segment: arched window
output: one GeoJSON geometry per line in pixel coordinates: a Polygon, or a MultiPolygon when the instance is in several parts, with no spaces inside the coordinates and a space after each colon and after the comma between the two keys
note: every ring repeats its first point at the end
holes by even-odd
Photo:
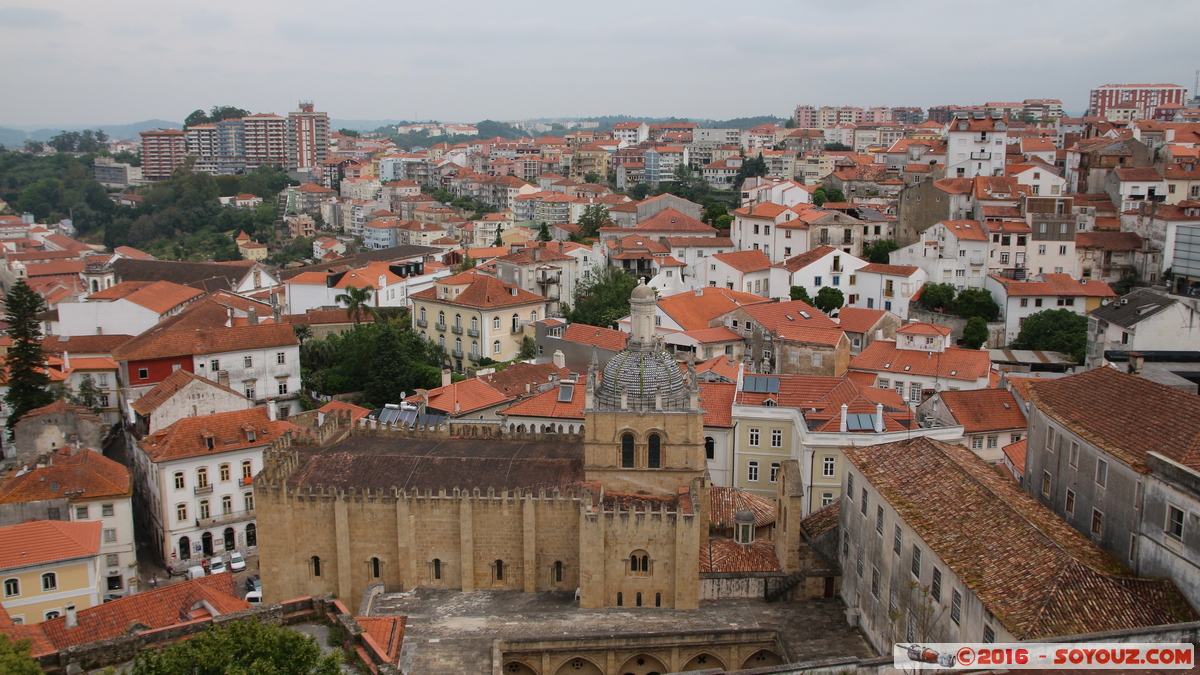
{"type": "Polygon", "coordinates": [[[642,606],[642,594],[643,593],[640,592],[636,593],[635,601],[636,603],[637,608],[642,606]]]}
{"type": "Polygon", "coordinates": [[[254,498],[253,493],[244,493],[244,508],[246,512],[253,511],[255,507],[254,502],[254,498]]]}
{"type": "Polygon", "coordinates": [[[445,348],[445,337],[443,334],[439,334],[438,339],[438,341],[439,347],[445,348]]]}
{"type": "Polygon", "coordinates": [[[371,561],[371,566],[372,578],[378,579],[380,576],[380,568],[381,564],[378,557],[372,557],[370,563],[371,561]]]}
{"type": "Polygon", "coordinates": [[[661,593],[656,593],[655,596],[655,606],[657,607],[661,607],[661,593]]]}
{"type": "Polygon", "coordinates": [[[492,326],[493,324],[493,330],[497,330],[497,331],[501,329],[501,317],[497,316],[493,318],[492,326]]]}
{"type": "Polygon", "coordinates": [[[202,520],[210,518],[210,507],[209,500],[205,499],[200,501],[199,504],[198,518],[202,520]]]}
{"type": "Polygon", "coordinates": [[[231,475],[230,466],[227,462],[219,466],[219,474],[221,482],[227,482],[231,479],[231,475]]]}
{"type": "Polygon", "coordinates": [[[242,471],[243,483],[249,483],[249,479],[253,479],[252,460],[244,460],[242,463],[242,471]]]}
{"type": "Polygon", "coordinates": [[[649,574],[649,555],[643,550],[636,550],[631,553],[629,569],[630,573],[638,575],[644,575],[649,574]]]}
{"type": "Polygon", "coordinates": [[[502,560],[498,559],[494,562],[495,572],[495,577],[497,581],[502,581],[504,578],[504,564],[502,560]]]}
{"type": "Polygon", "coordinates": [[[556,561],[554,564],[554,583],[561,583],[563,580],[563,572],[564,566],[561,561],[556,561]]]}
{"type": "Polygon", "coordinates": [[[455,338],[455,344],[454,348],[456,352],[461,352],[462,348],[462,342],[461,338],[455,338]]]}
{"type": "Polygon", "coordinates": [[[705,445],[706,459],[710,460],[715,459],[715,440],[711,437],[705,437],[705,445]]]}
{"type": "Polygon", "coordinates": [[[51,572],[47,572],[41,576],[43,591],[48,591],[57,590],[57,577],[55,573],[51,572]]]}
{"type": "Polygon", "coordinates": [[[208,486],[208,478],[207,467],[199,467],[196,472],[197,478],[197,488],[203,488],[208,486]]]}
{"type": "Polygon", "coordinates": [[[648,555],[643,554],[641,557],[641,571],[649,573],[648,560],[649,562],[648,555]]]}
{"type": "Polygon", "coordinates": [[[179,555],[182,560],[189,560],[191,557],[191,546],[190,539],[185,536],[180,538],[178,543],[179,547],[179,555]]]}
{"type": "Polygon", "coordinates": [[[444,330],[445,322],[445,311],[439,311],[438,316],[438,324],[440,329],[444,330]]]}
{"type": "Polygon", "coordinates": [[[433,572],[433,576],[435,580],[440,580],[442,577],[442,564],[440,560],[435,558],[432,562],[433,572]]]}
{"type": "Polygon", "coordinates": [[[636,554],[632,554],[630,560],[630,571],[635,572],[639,571],[639,558],[636,554]]]}
{"type": "Polygon", "coordinates": [[[538,313],[536,310],[532,311],[530,315],[530,320],[535,323],[538,319],[538,313]]]}
{"type": "Polygon", "coordinates": [[[4,580],[4,597],[14,597],[20,595],[20,580],[16,578],[12,578],[4,580]]]}
{"type": "Polygon", "coordinates": [[[514,313],[511,318],[511,331],[514,333],[518,332],[520,326],[520,322],[518,314],[514,313]]]}
{"type": "Polygon", "coordinates": [[[311,559],[312,572],[314,577],[321,577],[321,562],[319,556],[312,556],[311,559]]]}
{"type": "Polygon", "coordinates": [[[462,325],[461,318],[461,314],[456,314],[455,317],[455,327],[461,329],[462,325]]]}
{"type": "Polygon", "coordinates": [[[479,321],[478,317],[472,316],[470,327],[472,331],[478,331],[479,325],[479,321]]]}
{"type": "Polygon", "coordinates": [[[221,497],[222,515],[228,515],[232,513],[232,495],[225,495],[221,497]]]}
{"type": "Polygon", "coordinates": [[[427,321],[426,316],[426,310],[423,306],[421,309],[420,307],[420,320],[423,322],[427,321]]]}
{"type": "Polygon", "coordinates": [[[174,489],[179,490],[185,489],[185,477],[184,472],[180,471],[176,471],[174,474],[174,489]]]}
{"type": "Polygon", "coordinates": [[[634,436],[630,433],[622,434],[621,467],[632,468],[634,465],[634,436]]]}
{"type": "Polygon", "coordinates": [[[501,354],[501,343],[499,340],[495,340],[492,346],[493,350],[493,354],[501,354]]]}
{"type": "Polygon", "coordinates": [[[475,357],[479,357],[479,344],[477,340],[473,340],[471,346],[471,355],[475,357]]]}
{"type": "Polygon", "coordinates": [[[657,434],[650,434],[648,441],[648,468],[661,468],[661,437],[657,434]]]}
{"type": "Polygon", "coordinates": [[[245,533],[247,546],[257,546],[256,527],[255,523],[250,523],[246,526],[245,533]]]}

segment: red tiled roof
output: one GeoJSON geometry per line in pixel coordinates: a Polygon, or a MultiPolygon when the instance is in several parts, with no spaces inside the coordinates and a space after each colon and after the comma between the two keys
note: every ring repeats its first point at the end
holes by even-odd
{"type": "MultiPolygon", "coordinates": [[[[191,355],[201,355],[288,346],[299,344],[292,327],[285,323],[275,323],[191,331],[167,332],[164,323],[160,324],[114,350],[113,357],[120,361],[145,360],[191,355]]],[[[188,316],[185,312],[177,317],[188,316]]]]}
{"type": "Polygon", "coordinates": [[[736,514],[743,510],[748,510],[755,516],[755,527],[763,527],[776,523],[776,508],[773,500],[738,488],[713,485],[710,489],[710,522],[719,527],[732,527],[736,514]]]}
{"type": "Polygon", "coordinates": [[[72,501],[89,500],[104,497],[126,497],[132,495],[132,482],[129,470],[125,466],[89,449],[83,449],[72,455],[60,452],[49,456],[53,465],[34,468],[23,473],[13,472],[0,486],[0,504],[68,498],[72,501]]]}
{"type": "Polygon", "coordinates": [[[193,620],[187,613],[192,609],[206,605],[223,614],[251,609],[252,605],[238,598],[238,592],[232,573],[224,572],[141,592],[137,594],[78,611],[76,627],[66,628],[66,616],[41,623],[42,629],[59,650],[78,645],[128,635],[132,627],[139,624],[146,629],[158,629],[181,624],[193,620]]]}
{"type": "Polygon", "coordinates": [[[858,273],[867,273],[865,272],[905,277],[912,276],[919,268],[919,267],[884,264],[871,263],[859,269],[858,273]]]}
{"type": "Polygon", "coordinates": [[[930,323],[920,322],[905,325],[896,331],[899,334],[932,335],[948,336],[953,332],[950,327],[930,323]]]}
{"type": "Polygon", "coordinates": [[[964,426],[964,431],[969,434],[1014,429],[1024,429],[1027,425],[1025,416],[1012,393],[1002,389],[982,389],[974,390],[943,391],[938,394],[946,408],[958,423],[964,426]]]}
{"type": "Polygon", "coordinates": [[[771,268],[771,261],[762,250],[746,250],[717,254],[711,256],[744,274],[765,270],[771,268]]]}
{"type": "Polygon", "coordinates": [[[204,384],[240,396],[244,395],[229,387],[196,375],[181,368],[165,378],[154,387],[131,404],[135,411],[143,415],[150,415],[161,405],[189,384],[198,381],[204,384]]]}
{"type": "Polygon", "coordinates": [[[1155,167],[1134,167],[1132,168],[1118,168],[1113,169],[1120,181],[1157,182],[1164,180],[1155,167]]]}
{"type": "Polygon", "coordinates": [[[1023,438],[1022,440],[1007,445],[1002,448],[1004,454],[1012,464],[1016,471],[1024,475],[1025,471],[1026,454],[1027,446],[1027,439],[1023,438]]]}
{"type": "Polygon", "coordinates": [[[893,340],[876,340],[851,360],[849,366],[850,370],[871,371],[879,373],[910,374],[964,380],[974,380],[987,376],[990,370],[990,360],[986,351],[947,347],[944,352],[926,352],[918,350],[898,349],[893,340]]]}
{"type": "Polygon", "coordinates": [[[785,260],[781,265],[790,272],[794,273],[813,263],[828,254],[837,252],[839,250],[829,246],[823,245],[806,252],[785,260]]]}
{"type": "MultiPolygon", "coordinates": [[[[477,378],[472,378],[434,389],[428,390],[428,407],[450,414],[459,414],[487,408],[503,403],[510,399],[477,378]]],[[[414,403],[421,401],[420,395],[415,394],[408,397],[406,401],[414,403]]]]}
{"type": "Polygon", "coordinates": [[[799,525],[806,537],[810,540],[831,529],[838,526],[840,514],[841,498],[837,500],[804,518],[799,525]]]}
{"type": "MultiPolygon", "coordinates": [[[[732,427],[732,406],[736,392],[736,383],[699,382],[701,408],[705,411],[703,424],[707,427],[717,427],[728,428],[732,427]]],[[[700,372],[698,367],[696,372],[700,372]]]]}
{"type": "Polygon", "coordinates": [[[653,216],[638,223],[633,229],[651,231],[682,231],[716,233],[715,229],[672,208],[666,208],[653,216]]]}
{"type": "Polygon", "coordinates": [[[675,321],[685,330],[698,330],[708,328],[710,321],[739,307],[769,302],[769,299],[738,291],[716,287],[704,287],[697,292],[690,291],[660,298],[657,306],[675,321]]]}
{"type": "Polygon", "coordinates": [[[843,332],[841,327],[826,315],[803,301],[795,300],[786,302],[777,302],[755,305],[744,308],[748,315],[770,333],[789,340],[830,345],[836,345],[843,332]]]}
{"type": "Polygon", "coordinates": [[[710,539],[706,544],[702,544],[700,554],[700,573],[778,572],[782,570],[776,554],[774,541],[762,539],[756,540],[750,544],[742,545],[731,539],[710,539]]]}
{"type": "Polygon", "coordinates": [[[739,369],[737,362],[727,355],[719,355],[696,366],[697,373],[711,372],[727,380],[732,383],[736,382],[739,369]]]}
{"type": "Polygon", "coordinates": [[[1110,251],[1132,251],[1141,250],[1143,243],[1142,237],[1136,233],[1132,232],[1104,231],[1094,231],[1076,233],[1076,248],[1098,248],[1110,251]]]}
{"type": "Polygon", "coordinates": [[[95,556],[99,551],[102,523],[98,521],[86,522],[75,522],[44,520],[32,520],[27,522],[0,528],[0,571],[33,566],[59,561],[95,556]]]}
{"type": "Polygon", "coordinates": [[[844,307],[839,310],[837,320],[838,324],[844,331],[864,334],[871,330],[888,312],[884,310],[849,307],[844,307]]]}
{"type": "Polygon", "coordinates": [[[619,351],[625,348],[629,335],[622,331],[583,324],[570,324],[564,332],[562,339],[582,344],[590,345],[612,351],[619,351]]]}
{"type": "Polygon", "coordinates": [[[923,437],[874,446],[841,448],[846,458],[895,510],[917,535],[1017,640],[1023,640],[1161,625],[1194,620],[1195,615],[1171,582],[1133,578],[1130,571],[966,448],[923,437]],[[980,527],[980,514],[987,514],[987,527],[980,527]]]}
{"type": "Polygon", "coordinates": [[[332,400],[316,410],[328,414],[349,413],[352,422],[356,422],[361,419],[367,416],[371,411],[365,408],[344,401],[336,400],[332,400]]]}
{"type": "Polygon", "coordinates": [[[434,287],[411,295],[412,298],[439,302],[449,304],[488,308],[522,305],[545,302],[545,298],[481,273],[470,274],[466,273],[440,280],[434,287]],[[453,298],[440,298],[438,292],[438,287],[443,284],[460,284],[469,283],[466,289],[453,298]],[[459,279],[468,275],[474,278],[466,279],[459,279]]]}
{"type": "Polygon", "coordinates": [[[952,221],[942,221],[941,224],[952,234],[961,240],[988,241],[988,236],[979,221],[971,220],[954,220],[952,221]]]}
{"type": "Polygon", "coordinates": [[[283,421],[270,421],[265,407],[257,407],[246,410],[183,418],[139,441],[138,445],[152,461],[156,462],[266,446],[289,430],[296,430],[296,425],[283,421]],[[214,448],[209,449],[206,442],[211,437],[214,448]],[[248,430],[253,431],[255,439],[249,441],[248,430]]]}
{"type": "Polygon", "coordinates": [[[998,280],[1004,288],[1008,296],[1068,296],[1107,297],[1116,298],[1116,294],[1106,282],[1098,280],[1077,280],[1064,273],[1048,273],[1041,275],[1046,281],[1016,281],[994,276],[992,278],[998,280]]]}
{"type": "Polygon", "coordinates": [[[84,261],[78,260],[62,260],[44,263],[33,263],[26,266],[26,276],[32,278],[32,277],[65,275],[77,275],[84,271],[85,265],[84,261]]]}
{"type": "Polygon", "coordinates": [[[407,616],[392,616],[390,617],[355,617],[357,621],[364,631],[364,636],[369,638],[378,649],[379,654],[391,663],[396,663],[400,655],[405,634],[407,616]]]}
{"type": "Polygon", "coordinates": [[[571,399],[567,401],[559,401],[562,385],[551,388],[547,391],[526,399],[499,412],[507,416],[518,416],[560,419],[584,419],[583,410],[586,398],[584,388],[586,384],[586,378],[582,378],[573,388],[571,399]]]}
{"type": "Polygon", "coordinates": [[[724,326],[719,326],[712,328],[689,331],[685,331],[685,335],[701,344],[708,343],[717,343],[743,340],[742,336],[735,332],[724,326]]]}
{"type": "Polygon", "coordinates": [[[525,396],[538,391],[539,385],[554,382],[556,377],[560,381],[570,377],[570,372],[565,368],[560,368],[550,361],[542,364],[517,363],[497,372],[478,376],[479,379],[509,399],[525,396]]]}
{"type": "Polygon", "coordinates": [[[127,281],[88,296],[89,301],[125,299],[159,314],[164,314],[178,306],[203,295],[201,290],[165,281],[146,282],[142,281],[127,281]]]}

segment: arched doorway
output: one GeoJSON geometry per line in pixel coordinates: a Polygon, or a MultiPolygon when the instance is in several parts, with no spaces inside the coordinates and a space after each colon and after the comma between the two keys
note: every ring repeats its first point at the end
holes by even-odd
{"type": "Polygon", "coordinates": [[[235,543],[235,533],[234,528],[230,527],[225,529],[223,535],[225,551],[232,551],[236,548],[235,543]]]}
{"type": "Polygon", "coordinates": [[[725,670],[725,666],[722,660],[711,654],[704,653],[693,656],[681,670],[681,672],[695,671],[713,669],[725,670]]]}
{"type": "Polygon", "coordinates": [[[209,532],[204,532],[201,538],[204,557],[209,557],[213,555],[213,535],[209,532]]]}
{"type": "Polygon", "coordinates": [[[191,560],[191,543],[189,537],[184,536],[179,539],[179,556],[181,560],[191,560]]]}
{"type": "Polygon", "coordinates": [[[246,545],[252,547],[257,545],[256,530],[256,526],[253,522],[246,526],[245,534],[246,536],[246,545]]]}
{"type": "Polygon", "coordinates": [[[588,659],[576,657],[568,660],[557,669],[555,675],[603,675],[603,671],[588,659]]]}
{"type": "Polygon", "coordinates": [[[669,671],[667,667],[660,661],[656,658],[647,654],[638,654],[625,662],[617,671],[620,675],[660,675],[669,671]]]}
{"type": "Polygon", "coordinates": [[[517,661],[509,661],[504,666],[502,672],[506,675],[537,675],[537,672],[532,668],[524,663],[517,661]]]}
{"type": "Polygon", "coordinates": [[[782,659],[772,651],[764,649],[752,654],[742,665],[743,669],[768,667],[783,664],[782,659]]]}

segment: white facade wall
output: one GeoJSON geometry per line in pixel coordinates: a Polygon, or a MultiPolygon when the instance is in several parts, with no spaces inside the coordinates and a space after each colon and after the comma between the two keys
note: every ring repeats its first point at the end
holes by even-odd
{"type": "Polygon", "coordinates": [[[100,520],[102,524],[98,563],[100,589],[106,594],[124,595],[138,589],[129,587],[129,579],[137,579],[138,573],[134,532],[132,498],[128,497],[102,498],[71,502],[69,520],[76,522],[88,522],[100,520]],[[109,577],[120,577],[120,587],[109,587],[109,577]],[[109,556],[116,556],[114,565],[109,565],[109,556]],[[111,508],[111,515],[104,514],[111,508]]]}
{"type": "MultiPolygon", "coordinates": [[[[311,309],[340,306],[335,297],[344,293],[345,289],[328,287],[323,284],[297,283],[286,283],[286,314],[302,314],[311,309]]],[[[375,285],[378,290],[374,294],[371,301],[372,306],[385,307],[411,307],[409,296],[432,287],[436,280],[450,275],[450,271],[440,271],[435,273],[409,277],[390,284],[375,285]]]]}
{"type": "Polygon", "coordinates": [[[236,391],[242,391],[257,404],[267,404],[269,399],[282,399],[274,402],[282,418],[286,407],[288,412],[299,412],[299,406],[289,402],[298,396],[301,384],[300,373],[299,345],[290,345],[260,349],[235,351],[216,354],[193,356],[193,373],[228,386],[236,391]]]}
{"type": "Polygon", "coordinates": [[[886,310],[896,314],[907,321],[911,296],[927,282],[928,276],[923,269],[919,269],[910,277],[903,277],[860,270],[856,273],[856,283],[847,291],[857,296],[852,304],[847,295],[847,306],[886,310]],[[889,295],[888,285],[891,281],[891,291],[889,295]]]}
{"type": "MultiPolygon", "coordinates": [[[[152,434],[183,418],[249,409],[253,406],[253,401],[241,395],[206,384],[202,381],[194,381],[184,387],[157,407],[151,416],[147,434],[152,434]]],[[[129,419],[134,419],[134,414],[131,410],[129,419]]]]}
{"type": "Polygon", "coordinates": [[[815,298],[821,287],[828,286],[841,290],[848,300],[850,295],[858,285],[857,270],[869,263],[861,258],[835,250],[795,272],[788,275],[786,268],[772,268],[783,272],[788,288],[776,288],[773,292],[777,295],[788,295],[791,286],[803,286],[811,297],[815,298]],[[854,279],[854,284],[849,283],[852,275],[854,279]]]}
{"type": "Polygon", "coordinates": [[[1002,175],[1005,164],[1007,131],[956,131],[956,123],[952,121],[947,134],[948,142],[946,178],[1002,175]]]}
{"type": "Polygon", "coordinates": [[[771,297],[770,280],[770,268],[752,272],[744,273],[714,257],[708,259],[708,269],[706,270],[705,285],[719,287],[759,295],[763,297],[771,297]]]}
{"type": "Polygon", "coordinates": [[[137,335],[151,328],[159,322],[164,315],[123,299],[110,302],[65,302],[58,305],[59,320],[55,329],[57,334],[73,336],[78,335],[124,334],[137,335]]]}

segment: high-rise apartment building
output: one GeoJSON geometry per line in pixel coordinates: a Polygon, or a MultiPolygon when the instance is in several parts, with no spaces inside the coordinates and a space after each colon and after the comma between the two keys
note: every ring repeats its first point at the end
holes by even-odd
{"type": "Polygon", "coordinates": [[[287,143],[288,120],[276,114],[255,114],[243,118],[245,169],[251,170],[264,165],[278,165],[285,169],[289,167],[288,142],[287,143]]]}
{"type": "Polygon", "coordinates": [[[1186,89],[1180,85],[1170,84],[1107,84],[1091,90],[1087,115],[1106,117],[1108,109],[1116,107],[1136,109],[1143,119],[1153,117],[1156,107],[1170,104],[1180,106],[1185,105],[1186,89]]]}
{"type": "Polygon", "coordinates": [[[174,170],[183,164],[187,156],[187,143],[184,131],[172,129],[158,129],[149,131],[140,132],[141,140],[140,155],[144,181],[156,181],[168,179],[174,170]]]}
{"type": "Polygon", "coordinates": [[[328,155],[329,129],[329,122],[327,114],[323,112],[314,112],[314,105],[310,102],[300,102],[298,111],[290,112],[287,119],[287,169],[292,170],[309,170],[319,168],[328,155]]]}

